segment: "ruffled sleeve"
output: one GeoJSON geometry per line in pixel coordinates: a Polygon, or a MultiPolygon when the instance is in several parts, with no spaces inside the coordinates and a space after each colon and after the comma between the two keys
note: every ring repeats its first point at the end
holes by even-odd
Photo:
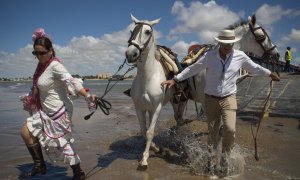
{"type": "Polygon", "coordinates": [[[77,96],[78,92],[83,88],[83,82],[81,79],[72,77],[72,76],[60,62],[52,62],[54,63],[53,68],[53,73],[55,78],[59,79],[65,83],[67,87],[68,93],[72,96],[77,96]]]}

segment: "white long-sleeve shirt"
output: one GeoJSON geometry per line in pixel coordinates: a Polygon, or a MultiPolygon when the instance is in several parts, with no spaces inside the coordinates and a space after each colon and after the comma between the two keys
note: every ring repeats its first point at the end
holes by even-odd
{"type": "Polygon", "coordinates": [[[225,61],[220,58],[219,52],[219,48],[209,51],[205,54],[196,62],[192,65],[186,68],[179,74],[175,77],[180,81],[181,81],[193,76],[203,70],[206,70],[206,76],[205,93],[211,95],[222,97],[237,93],[236,92],[237,90],[236,82],[238,77],[239,69],[242,68],[249,72],[250,74],[259,75],[270,75],[271,71],[253,62],[243,51],[237,50],[233,50],[232,53],[228,54],[225,61]],[[224,74],[223,71],[223,66],[224,68],[224,74]]]}
{"type": "Polygon", "coordinates": [[[57,111],[62,105],[66,106],[69,117],[70,119],[72,116],[73,108],[73,104],[68,94],[68,88],[73,89],[76,93],[80,91],[83,87],[81,82],[77,79],[72,77],[71,75],[61,63],[56,61],[53,61],[40,76],[37,84],[39,89],[39,94],[43,112],[48,113],[53,113],[57,111]]]}

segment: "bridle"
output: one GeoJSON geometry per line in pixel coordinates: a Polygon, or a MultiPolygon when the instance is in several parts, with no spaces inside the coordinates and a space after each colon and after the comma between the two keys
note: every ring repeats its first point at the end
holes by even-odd
{"type": "Polygon", "coordinates": [[[139,51],[141,56],[142,53],[148,45],[153,35],[153,29],[151,25],[147,23],[143,22],[137,22],[135,27],[128,41],[128,47],[132,45],[136,47],[139,51]],[[139,44],[135,42],[141,42],[142,34],[142,30],[144,25],[148,25],[151,29],[149,38],[147,40],[144,44],[139,44]],[[137,39],[139,41],[134,41],[137,39]],[[142,47],[140,46],[143,45],[142,47]]]}
{"type": "Polygon", "coordinates": [[[250,30],[254,36],[256,41],[261,47],[263,49],[264,53],[262,56],[263,59],[267,57],[270,57],[270,52],[276,48],[278,46],[274,45],[268,49],[263,45],[263,43],[268,37],[268,41],[271,42],[269,37],[267,33],[264,28],[260,27],[262,26],[257,27],[253,27],[253,26],[250,22],[249,25],[250,30]],[[256,33],[254,33],[258,30],[261,30],[263,33],[263,35],[256,33]]]}

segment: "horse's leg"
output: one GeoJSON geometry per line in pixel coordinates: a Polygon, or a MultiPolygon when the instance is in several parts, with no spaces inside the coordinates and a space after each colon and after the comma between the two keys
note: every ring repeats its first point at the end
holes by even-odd
{"type": "MultiPolygon", "coordinates": [[[[138,114],[139,119],[138,117],[139,120],[141,132],[142,136],[146,139],[145,140],[147,139],[146,134],[147,127],[146,120],[146,112],[141,112],[141,113],[140,117],[138,114]]],[[[150,150],[155,151],[153,152],[158,153],[160,152],[160,148],[152,141],[150,146],[150,150]]],[[[151,119],[151,118],[152,117],[148,118],[151,119]]]]}
{"type": "Polygon", "coordinates": [[[177,104],[175,103],[171,103],[173,108],[174,113],[174,117],[176,121],[177,125],[176,125],[177,127],[184,124],[183,115],[185,109],[187,104],[187,101],[183,101],[177,104]]]}
{"type": "MultiPolygon", "coordinates": [[[[146,122],[146,111],[139,110],[137,107],[139,106],[136,106],[136,110],[138,121],[139,119],[140,130],[142,135],[145,139],[147,142],[146,129],[147,131],[146,122]]],[[[147,169],[147,165],[143,166],[141,164],[142,160],[141,160],[137,169],[140,170],[145,170],[147,169]]],[[[144,155],[143,158],[141,159],[144,159],[144,155]]]]}
{"type": "Polygon", "coordinates": [[[152,143],[152,142],[154,135],[155,126],[161,110],[162,106],[161,102],[152,113],[151,111],[149,115],[150,117],[150,125],[146,133],[146,140],[147,140],[145,149],[144,151],[142,160],[141,160],[139,165],[138,170],[146,170],[148,165],[148,163],[147,161],[149,157],[149,150],[152,143]]]}
{"type": "Polygon", "coordinates": [[[147,130],[146,125],[146,112],[141,110],[138,110],[138,108],[136,108],[137,117],[139,121],[140,128],[142,136],[146,139],[147,138],[146,135],[146,128],[147,130]]]}

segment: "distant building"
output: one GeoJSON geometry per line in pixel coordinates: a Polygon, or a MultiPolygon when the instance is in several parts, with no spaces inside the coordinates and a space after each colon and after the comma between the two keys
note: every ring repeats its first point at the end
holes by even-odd
{"type": "Polygon", "coordinates": [[[99,73],[101,74],[97,74],[97,79],[107,79],[112,76],[111,73],[99,73]]]}

